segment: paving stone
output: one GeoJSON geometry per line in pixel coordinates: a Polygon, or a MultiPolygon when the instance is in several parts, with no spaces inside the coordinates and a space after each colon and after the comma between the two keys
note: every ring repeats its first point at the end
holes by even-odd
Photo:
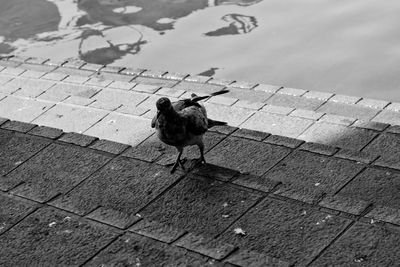
{"type": "Polygon", "coordinates": [[[58,128],[63,130],[66,132],[73,132],[82,133],[107,115],[109,113],[106,111],[91,108],[65,104],[60,103],[56,105],[52,108],[48,110],[40,116],[36,118],[33,122],[34,123],[41,125],[58,128]]]}
{"type": "Polygon", "coordinates": [[[319,99],[325,101],[326,101],[331,98],[334,94],[326,92],[313,91],[309,91],[305,93],[302,97],[309,98],[314,98],[319,99]]]}
{"type": "Polygon", "coordinates": [[[263,132],[267,132],[272,134],[285,136],[289,137],[296,138],[315,122],[311,120],[305,119],[275,114],[260,112],[258,112],[251,117],[240,126],[241,127],[249,129],[263,132]]]}
{"type": "Polygon", "coordinates": [[[228,125],[224,125],[222,126],[215,126],[209,129],[209,131],[214,132],[221,133],[227,135],[231,134],[232,133],[238,129],[237,127],[233,127],[228,125]]]}
{"type": "Polygon", "coordinates": [[[90,79],[88,77],[93,75],[97,72],[87,70],[83,70],[75,68],[62,67],[58,67],[54,72],[63,74],[70,75],[64,81],[70,80],[71,77],[73,77],[73,79],[78,79],[78,77],[84,78],[86,80],[90,79]]]}
{"type": "Polygon", "coordinates": [[[250,188],[251,188],[266,192],[269,192],[275,188],[279,183],[280,182],[270,180],[270,179],[264,177],[256,176],[258,175],[246,174],[239,174],[234,177],[231,182],[235,184],[236,184],[250,188]]]}
{"type": "Polygon", "coordinates": [[[355,150],[360,150],[366,145],[377,135],[376,132],[364,129],[349,127],[321,122],[322,123],[316,123],[309,128],[302,134],[297,138],[310,142],[317,143],[343,148],[355,150]]]}
{"type": "MultiPolygon", "coordinates": [[[[159,96],[155,95],[151,95],[143,94],[144,97],[147,97],[144,101],[142,100],[139,105],[136,104],[139,108],[152,110],[151,111],[150,114],[148,111],[145,115],[149,114],[148,113],[152,116],[147,117],[151,120],[156,114],[156,103],[159,98],[162,98],[159,96]]],[[[172,103],[178,101],[178,99],[171,97],[169,97],[169,98],[172,103]]],[[[125,103],[131,105],[133,104],[125,103]]]]}
{"type": "Polygon", "coordinates": [[[267,178],[272,180],[281,182],[286,185],[290,185],[318,190],[328,193],[334,193],[354,177],[363,167],[363,166],[354,162],[346,160],[323,156],[304,151],[296,151],[279,163],[264,175],[267,178]]]}
{"type": "Polygon", "coordinates": [[[206,82],[209,84],[211,84],[223,86],[228,86],[235,82],[234,80],[224,79],[214,78],[214,77],[206,82]]]}
{"type": "Polygon", "coordinates": [[[400,103],[392,103],[386,107],[387,110],[396,111],[400,111],[400,103]]]}
{"type": "Polygon", "coordinates": [[[259,84],[245,81],[235,81],[234,83],[230,84],[230,86],[239,88],[244,89],[251,89],[257,86],[259,84]]]}
{"type": "Polygon", "coordinates": [[[191,92],[203,94],[208,94],[219,91],[225,87],[223,86],[211,84],[207,84],[197,83],[183,81],[178,84],[174,86],[174,89],[177,89],[191,92]]]}
{"type": "Polygon", "coordinates": [[[285,94],[295,96],[301,96],[305,94],[308,91],[303,89],[291,88],[284,87],[279,90],[279,94],[285,94]]]}
{"type": "Polygon", "coordinates": [[[25,183],[13,190],[13,193],[41,202],[45,202],[61,193],[67,192],[94,172],[108,161],[109,157],[104,156],[87,151],[74,147],[52,144],[26,162],[18,168],[6,176],[2,183],[8,189],[13,187],[22,182],[25,183]]]}
{"type": "Polygon", "coordinates": [[[329,101],[333,102],[337,102],[349,104],[354,104],[361,100],[361,98],[360,97],[344,95],[337,94],[330,98],[329,101]]]}
{"type": "Polygon", "coordinates": [[[78,69],[84,65],[87,64],[82,60],[74,59],[73,60],[69,60],[65,63],[61,65],[64,67],[73,68],[75,69],[78,69]]]}
{"type": "Polygon", "coordinates": [[[0,117],[0,126],[9,121],[8,119],[0,117]]]}
{"type": "Polygon", "coordinates": [[[134,266],[206,266],[206,258],[178,247],[173,246],[145,237],[131,233],[128,233],[121,237],[104,250],[94,257],[86,266],[121,266],[125,265],[134,266]]]}
{"type": "Polygon", "coordinates": [[[29,131],[29,134],[39,136],[48,138],[52,139],[56,139],[62,135],[63,133],[63,131],[59,129],[43,126],[38,126],[29,131]]]}
{"type": "Polygon", "coordinates": [[[359,105],[350,104],[335,102],[328,101],[319,108],[318,107],[317,112],[322,112],[324,113],[336,115],[348,117],[360,119],[369,121],[370,120],[379,112],[379,110],[366,107],[359,105]]]}
{"type": "Polygon", "coordinates": [[[356,215],[361,215],[363,211],[365,211],[368,206],[369,206],[370,202],[368,201],[359,200],[354,198],[348,197],[344,197],[340,195],[336,195],[334,196],[328,196],[323,199],[319,204],[320,205],[327,208],[344,212],[350,213],[356,215]]]}
{"type": "Polygon", "coordinates": [[[109,81],[124,82],[124,83],[132,81],[134,78],[134,76],[121,74],[105,72],[100,72],[102,73],[95,73],[97,74],[92,76],[94,77],[101,80],[109,81]]]}
{"type": "Polygon", "coordinates": [[[94,142],[97,138],[95,137],[90,136],[77,133],[66,133],[60,138],[59,139],[60,141],[77,145],[85,147],[89,145],[94,142]]]}
{"type": "Polygon", "coordinates": [[[396,134],[400,134],[400,125],[393,125],[395,126],[390,126],[387,130],[387,132],[396,134]]]}
{"type": "Polygon", "coordinates": [[[73,266],[81,265],[115,238],[118,235],[110,229],[97,223],[92,222],[82,221],[70,214],[52,209],[47,208],[41,209],[30,215],[17,225],[1,236],[0,243],[0,250],[4,256],[0,258],[0,265],[5,266],[73,266]]]}
{"type": "Polygon", "coordinates": [[[134,82],[137,83],[144,85],[152,85],[154,89],[154,86],[158,88],[161,87],[168,87],[170,88],[175,86],[178,82],[178,81],[163,79],[153,78],[147,77],[143,77],[139,76],[134,79],[134,82]]]}
{"type": "Polygon", "coordinates": [[[218,104],[227,106],[231,106],[236,102],[239,100],[235,98],[233,98],[222,96],[215,96],[206,101],[209,103],[218,104]]]}
{"type": "Polygon", "coordinates": [[[295,262],[299,265],[305,265],[311,259],[316,256],[349,224],[348,220],[332,215],[310,209],[306,206],[290,203],[278,200],[266,199],[248,212],[236,222],[221,236],[217,239],[258,253],[261,253],[288,263],[291,265],[295,262]],[[234,232],[237,228],[242,229],[245,234],[241,235],[234,232]]]}
{"type": "Polygon", "coordinates": [[[116,73],[118,73],[125,69],[125,67],[122,67],[116,66],[107,65],[105,66],[101,69],[101,72],[116,73]]]}
{"type": "Polygon", "coordinates": [[[265,105],[261,110],[261,111],[270,113],[283,115],[287,115],[293,111],[295,109],[293,108],[281,106],[267,105],[265,105]]]}
{"type": "Polygon", "coordinates": [[[96,101],[101,101],[104,103],[108,103],[118,105],[124,104],[127,105],[137,105],[143,101],[147,98],[147,95],[129,91],[114,89],[116,90],[103,90],[94,96],[93,99],[98,100],[96,101]]]}
{"type": "Polygon", "coordinates": [[[0,235],[6,231],[30,213],[36,208],[34,203],[27,200],[21,199],[9,195],[1,194],[0,195],[0,235]]]}
{"type": "Polygon", "coordinates": [[[290,151],[290,149],[284,147],[276,146],[260,142],[234,137],[228,137],[221,142],[209,152],[206,154],[207,162],[209,163],[228,168],[236,170],[242,173],[248,173],[257,175],[261,175],[287,155],[290,151]]]}
{"type": "Polygon", "coordinates": [[[330,114],[326,114],[319,119],[320,122],[324,122],[338,124],[342,125],[349,126],[355,122],[357,120],[354,118],[352,118],[344,116],[334,115],[330,114]]]}
{"type": "MultiPolygon", "coordinates": [[[[7,67],[1,71],[1,74],[5,74],[15,76],[17,76],[21,74],[26,71],[25,69],[12,67],[7,67]]],[[[18,65],[20,65],[19,63],[18,65]]]]}
{"type": "Polygon", "coordinates": [[[398,112],[387,110],[382,110],[377,116],[372,119],[372,121],[377,122],[390,124],[395,125],[400,125],[400,112],[398,112]]]}
{"type": "Polygon", "coordinates": [[[35,97],[39,95],[51,87],[56,83],[53,82],[41,80],[17,77],[5,85],[4,86],[10,89],[21,89],[14,94],[16,95],[20,95],[24,96],[35,97]]]}
{"type": "Polygon", "coordinates": [[[232,135],[238,137],[242,137],[258,141],[261,141],[267,138],[270,134],[268,133],[256,131],[245,129],[239,129],[232,134],[232,135]]]}
{"type": "Polygon", "coordinates": [[[174,72],[169,72],[165,74],[162,77],[162,78],[176,80],[182,80],[190,74],[186,74],[174,72]]]}
{"type": "Polygon", "coordinates": [[[29,78],[37,79],[41,77],[47,73],[44,71],[28,70],[26,71],[20,75],[20,77],[29,78]]]}
{"type": "Polygon", "coordinates": [[[25,65],[30,65],[34,64],[36,65],[40,65],[49,60],[47,59],[34,57],[30,57],[23,60],[18,60],[21,62],[25,62],[30,63],[25,65]]]}
{"type": "Polygon", "coordinates": [[[339,149],[336,147],[328,145],[321,144],[319,143],[307,142],[303,144],[302,144],[300,148],[302,150],[316,153],[330,156],[335,154],[339,149]]]}
{"type": "Polygon", "coordinates": [[[116,111],[121,113],[133,115],[137,116],[141,116],[149,111],[150,109],[144,107],[140,107],[132,105],[121,105],[116,111]]]}
{"type": "Polygon", "coordinates": [[[176,228],[184,230],[196,235],[201,235],[204,237],[212,237],[220,233],[228,226],[240,216],[260,198],[260,195],[243,190],[221,182],[206,178],[202,178],[197,176],[191,176],[183,179],[159,198],[146,207],[140,213],[144,218],[164,224],[168,224],[176,228]]]}
{"type": "Polygon", "coordinates": [[[376,139],[369,144],[364,150],[362,151],[371,155],[381,156],[375,163],[379,165],[384,166],[400,169],[400,160],[399,162],[400,155],[400,136],[395,134],[383,133],[376,139]]]}
{"type": "Polygon", "coordinates": [[[5,60],[0,60],[0,66],[7,67],[13,67],[13,68],[17,67],[23,63],[19,61],[5,60]]]}
{"type": "Polygon", "coordinates": [[[68,104],[70,104],[82,106],[87,106],[94,102],[95,101],[94,99],[90,99],[85,97],[75,96],[72,95],[67,98],[63,100],[63,103],[68,104]]]}
{"type": "Polygon", "coordinates": [[[89,78],[84,76],[72,75],[70,76],[69,76],[63,80],[64,82],[73,83],[82,84],[89,80],[89,78]]]}
{"type": "Polygon", "coordinates": [[[164,74],[168,73],[166,71],[154,70],[145,70],[144,72],[140,73],[140,76],[156,78],[161,78],[164,74]]]}
{"type": "Polygon", "coordinates": [[[47,90],[48,93],[68,95],[79,96],[79,97],[90,98],[99,92],[101,89],[97,87],[89,86],[78,85],[65,83],[59,83],[47,90]]]}
{"type": "Polygon", "coordinates": [[[303,118],[307,119],[316,120],[320,119],[324,114],[324,113],[317,112],[309,110],[297,109],[290,113],[290,116],[303,118]]]}
{"type": "Polygon", "coordinates": [[[364,98],[358,102],[357,101],[357,105],[360,105],[372,108],[378,109],[382,109],[386,107],[390,102],[382,100],[378,100],[366,98],[364,98]]]}
{"type": "Polygon", "coordinates": [[[186,233],[186,231],[174,227],[170,225],[165,224],[161,224],[155,221],[150,221],[143,219],[131,227],[129,230],[136,233],[167,243],[171,243],[178,239],[186,233]]]}
{"type": "Polygon", "coordinates": [[[83,133],[88,135],[95,136],[101,139],[105,139],[116,142],[127,144],[132,146],[136,146],[150,136],[155,130],[150,127],[150,121],[142,118],[126,115],[125,114],[111,113],[105,117],[100,121],[83,133]]]}
{"type": "Polygon", "coordinates": [[[54,105],[51,103],[41,101],[9,96],[0,101],[0,116],[5,117],[9,119],[26,122],[30,122],[41,114],[46,111],[54,105]]]}
{"type": "Polygon", "coordinates": [[[7,121],[9,122],[5,122],[1,127],[1,128],[14,131],[25,133],[36,127],[36,125],[28,123],[17,121],[7,121]]]}
{"type": "Polygon", "coordinates": [[[258,102],[264,102],[273,95],[272,93],[268,93],[260,91],[239,89],[234,87],[229,87],[226,89],[230,91],[229,92],[223,95],[225,96],[242,100],[246,100],[251,103],[258,102]]]}
{"type": "Polygon", "coordinates": [[[156,92],[157,95],[161,95],[165,96],[178,98],[179,97],[185,93],[185,91],[173,88],[164,87],[162,88],[156,92]]]}
{"type": "Polygon", "coordinates": [[[188,233],[190,234],[186,235],[177,242],[176,243],[177,246],[186,248],[188,249],[218,260],[220,260],[224,258],[228,255],[234,250],[235,250],[235,246],[214,240],[188,233]]]}
{"type": "Polygon", "coordinates": [[[353,160],[364,163],[369,164],[373,162],[377,157],[376,155],[372,155],[368,153],[361,151],[356,151],[348,149],[342,149],[337,153],[335,154],[335,158],[336,157],[353,160]]]}
{"type": "Polygon", "coordinates": [[[5,75],[1,75],[0,73],[0,85],[4,84],[8,82],[14,78],[11,76],[5,75]]]}
{"type": "Polygon", "coordinates": [[[65,100],[70,97],[70,95],[62,92],[57,91],[53,91],[49,90],[51,91],[47,91],[37,97],[37,99],[42,100],[48,102],[53,102],[53,104],[64,101],[65,100]]]}
{"type": "Polygon", "coordinates": [[[228,258],[226,261],[236,265],[239,266],[245,267],[246,266],[259,267],[266,266],[287,267],[291,266],[289,263],[273,257],[269,256],[268,255],[251,251],[240,249],[238,252],[228,258]]]}
{"type": "Polygon", "coordinates": [[[128,67],[119,72],[122,74],[134,76],[135,75],[140,75],[138,74],[145,72],[143,71],[147,71],[144,69],[136,68],[128,67]]]}
{"type": "Polygon", "coordinates": [[[108,140],[97,140],[89,147],[91,148],[102,151],[114,154],[119,154],[126,150],[129,146],[129,145],[124,144],[110,141],[108,140]]]}
{"type": "Polygon", "coordinates": [[[191,75],[189,76],[184,79],[185,81],[201,83],[207,83],[211,78],[212,80],[212,78],[208,76],[195,75],[191,75]]]}
{"type": "Polygon", "coordinates": [[[265,103],[259,102],[254,102],[246,100],[238,100],[234,105],[235,107],[244,108],[248,109],[259,110],[264,106],[265,106],[265,103]]]}
{"type": "Polygon", "coordinates": [[[116,158],[77,187],[72,191],[53,201],[51,204],[56,206],[82,215],[87,213],[100,206],[107,209],[112,209],[128,215],[134,215],[167,188],[180,178],[179,174],[170,174],[168,169],[160,166],[154,165],[136,160],[123,158],[116,158]]]}
{"type": "Polygon", "coordinates": [[[85,70],[89,70],[93,71],[98,72],[103,68],[104,68],[104,65],[99,64],[87,63],[82,66],[79,68],[85,70]]]}
{"type": "MultiPolygon", "coordinates": [[[[36,137],[24,135],[17,133],[13,133],[9,131],[0,130],[0,175],[4,175],[10,171],[24,162],[38,152],[49,144],[49,142],[45,140],[36,137]]],[[[10,189],[6,185],[5,178],[0,179],[0,189],[5,190],[10,189]]]]}
{"type": "Polygon", "coordinates": [[[226,168],[219,166],[211,164],[202,164],[190,172],[192,173],[196,175],[197,175],[214,179],[217,179],[223,181],[230,181],[234,176],[238,174],[238,172],[231,169],[226,168]]]}
{"type": "MultiPolygon", "coordinates": [[[[255,111],[241,108],[230,107],[219,105],[208,103],[204,103],[204,105],[207,111],[208,117],[214,120],[224,121],[228,123],[228,125],[236,127],[240,125],[250,117],[254,112],[255,111]]],[[[251,129],[250,127],[245,127],[243,128],[247,128],[251,129]]],[[[259,130],[257,129],[252,129],[255,130],[259,130]]]]}
{"type": "Polygon", "coordinates": [[[368,129],[372,130],[381,131],[385,130],[389,125],[390,124],[382,123],[378,122],[368,121],[357,120],[352,126],[360,128],[368,129]]]}
{"type": "Polygon", "coordinates": [[[100,207],[88,214],[86,217],[97,221],[111,225],[112,225],[121,229],[125,229],[134,223],[140,220],[142,218],[137,217],[136,215],[128,214],[118,211],[118,210],[101,207],[100,207]]]}
{"type": "Polygon", "coordinates": [[[396,208],[380,205],[374,205],[373,210],[369,212],[366,216],[366,217],[371,218],[371,222],[377,221],[381,221],[388,222],[394,224],[398,226],[400,225],[400,213],[398,208],[396,208]]]}
{"type": "Polygon", "coordinates": [[[48,59],[42,63],[45,65],[55,66],[59,67],[68,62],[67,60],[60,60],[52,59],[48,59]]]}
{"type": "Polygon", "coordinates": [[[85,81],[85,85],[90,85],[102,87],[106,87],[110,85],[112,82],[112,80],[110,80],[98,77],[98,76],[93,77],[95,78],[90,78],[86,83],[85,81]]]}
{"type": "Polygon", "coordinates": [[[123,105],[117,102],[112,102],[101,100],[97,100],[95,101],[89,105],[89,107],[106,110],[110,111],[114,111],[123,105]]]}
{"type": "Polygon", "coordinates": [[[265,102],[268,104],[278,106],[283,106],[298,109],[315,110],[323,104],[325,102],[322,100],[309,98],[309,99],[296,96],[287,95],[278,93],[274,95],[265,102]]]}
{"type": "Polygon", "coordinates": [[[114,81],[107,87],[110,88],[114,88],[124,90],[130,90],[137,84],[135,83],[126,82],[120,81],[114,81]]]}
{"type": "Polygon", "coordinates": [[[398,188],[400,185],[400,174],[392,171],[384,170],[380,170],[373,168],[368,168],[359,175],[343,188],[339,193],[339,195],[345,197],[374,204],[378,206],[385,206],[391,208],[400,209],[400,197],[398,193],[398,188]]]}
{"type": "Polygon", "coordinates": [[[51,80],[56,81],[61,81],[65,79],[68,75],[60,73],[54,72],[50,72],[52,73],[48,73],[41,77],[41,79],[51,80]]]}
{"type": "Polygon", "coordinates": [[[160,87],[155,85],[139,84],[137,84],[132,90],[134,91],[147,93],[152,94],[160,90],[160,87]]]}
{"type": "Polygon", "coordinates": [[[357,222],[323,253],[311,266],[323,266],[330,265],[333,263],[338,266],[356,266],[360,265],[365,266],[395,266],[400,260],[400,247],[397,245],[400,240],[400,236],[398,232],[394,232],[377,226],[364,224],[357,222]]]}
{"type": "Polygon", "coordinates": [[[323,190],[316,185],[314,188],[308,187],[304,187],[301,185],[295,185],[291,184],[289,185],[283,184],[278,187],[276,191],[274,191],[274,195],[279,197],[279,196],[296,200],[305,203],[316,205],[326,194],[323,190]]]}
{"type": "Polygon", "coordinates": [[[19,68],[26,69],[26,70],[30,70],[42,72],[50,72],[52,71],[57,67],[53,66],[38,64],[34,64],[24,63],[20,65],[19,64],[19,68]]]}
{"type": "Polygon", "coordinates": [[[296,148],[300,146],[304,141],[297,139],[283,136],[277,135],[270,135],[264,141],[264,142],[272,144],[279,145],[291,148],[296,148]]]}

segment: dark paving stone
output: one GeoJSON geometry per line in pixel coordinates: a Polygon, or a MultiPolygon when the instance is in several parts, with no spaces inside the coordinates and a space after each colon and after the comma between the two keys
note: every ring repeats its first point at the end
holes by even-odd
{"type": "Polygon", "coordinates": [[[234,176],[238,174],[238,172],[234,171],[234,170],[214,165],[210,164],[200,164],[197,169],[196,167],[192,172],[192,173],[198,175],[214,179],[217,179],[223,181],[227,181],[231,180],[234,176]]]}
{"type": "Polygon", "coordinates": [[[64,142],[73,144],[85,147],[94,142],[97,138],[92,136],[85,135],[77,133],[71,133],[65,133],[59,140],[64,142]]]}
{"type": "Polygon", "coordinates": [[[258,141],[261,141],[268,137],[270,134],[268,133],[246,129],[240,129],[236,131],[231,135],[238,137],[242,137],[258,141]]]}
{"type": "Polygon", "coordinates": [[[271,105],[289,107],[297,109],[315,110],[325,102],[323,100],[306,98],[301,97],[282,94],[276,94],[269,98],[266,102],[266,103],[271,105]]]}
{"type": "Polygon", "coordinates": [[[36,127],[36,126],[37,125],[28,123],[16,121],[10,121],[6,122],[2,125],[1,126],[2,129],[5,129],[20,132],[25,133],[36,127]]]}
{"type": "Polygon", "coordinates": [[[335,147],[328,145],[310,142],[305,142],[307,143],[302,144],[300,148],[302,150],[303,150],[316,153],[330,156],[335,154],[339,149],[335,147]]]}
{"type": "Polygon", "coordinates": [[[363,121],[357,120],[352,126],[360,128],[374,130],[378,131],[382,131],[386,129],[389,125],[389,124],[377,122],[369,121],[363,121]]]}
{"type": "Polygon", "coordinates": [[[266,192],[269,192],[276,187],[279,183],[278,181],[274,181],[267,178],[249,174],[237,174],[232,181],[232,183],[259,190],[266,192]]]}
{"type": "Polygon", "coordinates": [[[373,155],[380,156],[380,158],[374,163],[379,165],[384,166],[400,169],[400,135],[387,133],[382,134],[376,139],[367,146],[363,151],[364,152],[373,155]]]}
{"type": "Polygon", "coordinates": [[[366,120],[370,120],[381,110],[365,107],[363,107],[359,105],[347,104],[329,101],[323,105],[319,108],[316,110],[319,112],[323,112],[325,113],[348,117],[361,119],[366,120]]]}
{"type": "Polygon", "coordinates": [[[290,152],[290,149],[284,147],[276,146],[260,142],[234,137],[228,137],[207,153],[206,158],[207,162],[224,167],[236,170],[242,173],[249,173],[257,175],[262,175],[290,152]]]}
{"type": "Polygon", "coordinates": [[[29,131],[29,134],[53,139],[57,139],[59,137],[63,134],[63,131],[60,129],[53,128],[45,126],[38,126],[29,131]]]}
{"type": "Polygon", "coordinates": [[[9,121],[8,119],[0,117],[0,126],[5,123],[9,121]]]}
{"type": "Polygon", "coordinates": [[[295,262],[300,265],[305,265],[305,263],[315,256],[326,246],[348,225],[349,221],[339,217],[310,209],[306,206],[290,203],[278,200],[266,199],[251,210],[231,226],[219,239],[228,243],[239,246],[239,249],[244,249],[265,254],[283,261],[291,263],[295,262]],[[235,233],[234,229],[242,229],[245,234],[239,234],[235,233]]]}
{"type": "Polygon", "coordinates": [[[334,193],[357,174],[361,170],[363,166],[354,162],[346,160],[328,157],[303,151],[298,151],[288,157],[264,175],[269,179],[282,182],[286,185],[291,185],[299,187],[309,188],[311,190],[320,190],[327,193],[334,193]]]}
{"type": "Polygon", "coordinates": [[[110,209],[102,207],[99,207],[93,211],[86,216],[88,218],[92,219],[123,229],[125,229],[134,223],[140,220],[140,217],[137,216],[132,214],[128,214],[112,209],[110,209]]]}
{"type": "Polygon", "coordinates": [[[167,224],[160,223],[156,221],[150,221],[146,219],[142,219],[137,223],[132,226],[129,230],[136,233],[161,241],[165,243],[171,243],[178,239],[186,233],[186,231],[172,226],[167,224]]]}
{"type": "Polygon", "coordinates": [[[313,187],[315,188],[300,186],[302,185],[294,185],[290,184],[292,185],[280,185],[278,189],[274,191],[274,195],[279,196],[277,197],[282,196],[288,198],[294,199],[303,202],[311,204],[317,204],[323,197],[323,196],[327,194],[322,189],[317,186],[313,187]]]}
{"type": "Polygon", "coordinates": [[[348,149],[342,149],[337,153],[335,154],[335,158],[336,157],[353,160],[364,163],[368,164],[373,162],[377,157],[377,155],[372,155],[368,153],[361,151],[356,151],[348,149]]]}
{"type": "Polygon", "coordinates": [[[321,255],[311,266],[330,266],[333,264],[336,266],[369,266],[373,267],[378,266],[398,266],[400,259],[400,246],[398,246],[400,239],[400,233],[385,229],[372,225],[368,225],[360,223],[356,223],[342,236],[321,255]]]}
{"type": "MultiPolygon", "coordinates": [[[[17,133],[13,133],[9,131],[0,130],[0,175],[4,175],[25,161],[39,151],[49,144],[50,142],[37,137],[30,136],[17,133]]],[[[0,181],[0,189],[6,189],[10,187],[5,182],[3,177],[0,181]]]]}
{"type": "Polygon", "coordinates": [[[141,266],[145,267],[160,266],[206,266],[206,262],[207,258],[195,254],[184,249],[173,246],[145,237],[137,235],[132,233],[128,233],[121,237],[91,260],[86,266],[141,266]]]}
{"type": "Polygon", "coordinates": [[[283,261],[273,257],[268,256],[264,254],[246,250],[241,249],[236,253],[228,257],[227,261],[236,265],[244,267],[250,266],[257,267],[269,266],[280,267],[287,267],[292,266],[287,262],[283,261]]]}
{"type": "Polygon", "coordinates": [[[26,200],[20,199],[7,195],[0,194],[0,235],[18,222],[18,221],[22,219],[31,212],[35,209],[35,204],[32,202],[26,200]]]}
{"type": "Polygon", "coordinates": [[[119,154],[126,150],[129,146],[129,145],[124,144],[111,141],[107,140],[98,140],[90,146],[90,148],[114,154],[119,154]]]}
{"type": "Polygon", "coordinates": [[[392,125],[394,126],[390,126],[387,130],[387,132],[398,134],[400,134],[400,125],[392,125]]]}
{"type": "Polygon", "coordinates": [[[390,208],[394,208],[400,211],[400,196],[399,192],[400,184],[400,174],[394,171],[380,170],[373,168],[368,168],[348,184],[340,191],[339,195],[345,197],[372,203],[379,206],[386,206],[390,208]]]}
{"type": "Polygon", "coordinates": [[[227,125],[222,125],[224,126],[215,126],[209,129],[209,131],[214,132],[220,133],[223,134],[228,135],[232,133],[238,129],[239,128],[227,125]]]}
{"type": "Polygon", "coordinates": [[[98,206],[112,210],[112,209],[129,215],[133,215],[179,178],[178,174],[170,175],[169,169],[159,166],[131,159],[121,158],[117,158],[108,164],[98,172],[93,175],[78,187],[73,190],[69,193],[52,202],[53,205],[66,209],[78,214],[85,214],[91,211],[98,206]]]}
{"type": "Polygon", "coordinates": [[[52,209],[46,208],[37,211],[30,215],[17,225],[2,235],[0,239],[0,249],[2,256],[0,259],[0,266],[57,266],[78,265],[83,263],[116,237],[116,233],[111,232],[109,228],[98,224],[80,220],[70,214],[52,209]]]}
{"type": "Polygon", "coordinates": [[[161,223],[170,225],[193,233],[211,237],[221,232],[260,198],[260,195],[236,188],[218,181],[192,176],[185,178],[154,202],[149,205],[140,213],[144,218],[161,223]]]}
{"type": "Polygon", "coordinates": [[[109,160],[109,157],[97,154],[90,151],[75,147],[65,146],[57,144],[51,144],[51,145],[33,157],[18,168],[6,176],[2,183],[8,188],[13,187],[22,182],[24,183],[15,189],[13,193],[41,202],[46,202],[58,194],[67,192],[80,182],[85,179],[109,160]]]}
{"type": "Polygon", "coordinates": [[[279,145],[291,148],[296,148],[301,145],[305,141],[297,139],[284,136],[276,135],[271,135],[266,139],[263,141],[267,143],[279,145]]]}
{"type": "Polygon", "coordinates": [[[358,199],[353,198],[351,197],[347,197],[340,195],[336,195],[334,196],[328,196],[323,199],[319,204],[320,205],[327,208],[331,209],[345,212],[357,215],[361,215],[362,212],[366,210],[366,209],[370,203],[369,201],[365,201],[358,199]]]}

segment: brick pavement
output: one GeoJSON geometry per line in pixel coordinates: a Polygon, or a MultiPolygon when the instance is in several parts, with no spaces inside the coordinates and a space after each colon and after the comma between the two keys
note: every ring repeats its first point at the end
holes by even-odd
{"type": "Polygon", "coordinates": [[[0,159],[0,266],[41,265],[69,265],[196,266],[314,266],[333,265],[394,266],[400,261],[398,243],[400,239],[400,202],[398,191],[400,184],[398,104],[275,86],[253,84],[162,72],[94,65],[78,61],[62,62],[17,57],[0,61],[0,159]],[[207,165],[197,165],[198,150],[191,148],[185,152],[187,172],[179,171],[171,176],[168,171],[176,152],[156,139],[148,125],[153,113],[154,102],[161,94],[177,99],[193,92],[202,94],[228,86],[232,92],[224,98],[210,99],[206,105],[212,117],[229,121],[230,126],[216,127],[205,135],[207,165]]]}

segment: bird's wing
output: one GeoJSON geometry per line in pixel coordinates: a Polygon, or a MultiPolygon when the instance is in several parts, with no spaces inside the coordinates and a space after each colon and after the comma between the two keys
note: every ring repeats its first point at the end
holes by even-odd
{"type": "Polygon", "coordinates": [[[183,99],[172,103],[174,109],[178,112],[183,110],[184,109],[193,106],[200,107],[202,106],[198,103],[194,101],[191,100],[193,99],[183,99]]]}
{"type": "Polygon", "coordinates": [[[197,135],[200,135],[205,133],[208,129],[208,121],[206,113],[204,107],[192,106],[188,106],[190,107],[185,108],[179,112],[180,116],[183,118],[186,123],[186,128],[187,132],[197,135]]]}

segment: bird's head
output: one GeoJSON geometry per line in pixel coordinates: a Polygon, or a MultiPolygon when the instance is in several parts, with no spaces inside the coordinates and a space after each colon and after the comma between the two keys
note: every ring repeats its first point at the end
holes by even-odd
{"type": "Polygon", "coordinates": [[[156,106],[158,110],[162,112],[165,111],[166,111],[172,108],[172,106],[171,101],[167,98],[165,97],[161,97],[163,98],[158,99],[156,103],[156,106]]]}

